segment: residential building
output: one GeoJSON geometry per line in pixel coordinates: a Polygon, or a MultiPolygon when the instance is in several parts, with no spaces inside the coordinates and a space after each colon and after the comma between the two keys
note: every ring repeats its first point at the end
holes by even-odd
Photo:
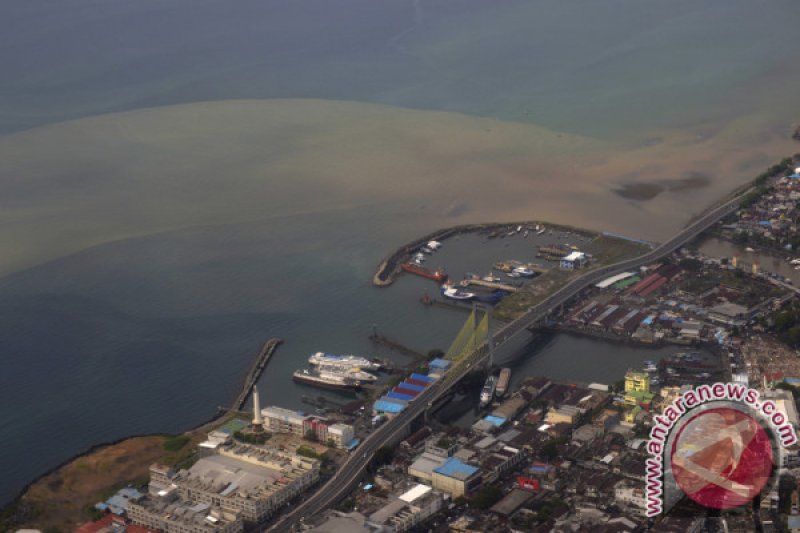
{"type": "Polygon", "coordinates": [[[442,508],[444,500],[443,494],[424,484],[417,484],[399,495],[390,497],[388,503],[383,507],[369,516],[368,521],[369,525],[390,527],[392,531],[401,532],[405,531],[428,519],[442,508]]]}
{"type": "Polygon", "coordinates": [[[456,458],[451,457],[441,466],[433,470],[432,476],[431,480],[434,488],[441,490],[449,494],[454,498],[460,496],[469,495],[480,487],[482,482],[482,478],[478,467],[467,464],[456,458]]]}
{"type": "Polygon", "coordinates": [[[302,412],[274,406],[270,406],[261,410],[265,430],[275,433],[284,433],[297,435],[303,437],[313,434],[319,442],[326,443],[331,439],[337,448],[343,448],[349,445],[353,439],[354,432],[352,426],[344,424],[331,424],[324,418],[308,415],[302,412]],[[336,428],[331,435],[331,428],[335,426],[336,428]]]}
{"type": "Polygon", "coordinates": [[[136,524],[165,533],[241,533],[243,529],[243,521],[237,512],[206,504],[187,504],[172,497],[160,497],[148,495],[136,502],[131,504],[128,510],[128,517],[136,524]]]}

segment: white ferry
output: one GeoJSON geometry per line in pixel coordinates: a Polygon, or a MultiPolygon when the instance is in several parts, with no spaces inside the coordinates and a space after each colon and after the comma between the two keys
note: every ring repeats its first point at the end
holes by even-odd
{"type": "Polygon", "coordinates": [[[353,355],[338,355],[321,352],[317,352],[309,357],[308,361],[310,365],[319,366],[323,365],[330,369],[339,370],[347,370],[353,368],[369,371],[376,371],[380,369],[381,365],[366,358],[353,355]]]}

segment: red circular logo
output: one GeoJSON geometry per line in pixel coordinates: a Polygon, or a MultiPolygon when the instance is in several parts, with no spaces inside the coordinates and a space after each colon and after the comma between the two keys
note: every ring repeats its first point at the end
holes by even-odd
{"type": "Polygon", "coordinates": [[[703,411],[690,419],[679,431],[672,445],[671,458],[673,475],[680,488],[694,501],[709,508],[724,509],[740,506],[752,500],[765,486],[772,474],[773,460],[772,444],[768,435],[761,425],[752,417],[737,409],[726,407],[720,407],[703,411]]]}

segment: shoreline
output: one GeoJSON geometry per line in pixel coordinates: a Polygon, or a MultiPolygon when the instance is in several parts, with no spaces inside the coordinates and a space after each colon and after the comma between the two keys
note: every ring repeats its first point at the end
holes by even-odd
{"type": "Polygon", "coordinates": [[[553,229],[573,232],[588,236],[597,237],[603,233],[559,224],[549,223],[529,219],[528,221],[482,223],[478,224],[465,224],[439,229],[398,247],[381,261],[372,279],[372,285],[379,287],[386,287],[392,284],[400,270],[399,266],[401,262],[413,252],[431,240],[445,240],[455,235],[459,235],[503,228],[513,228],[517,226],[544,225],[548,230],[553,229]]]}
{"type": "Polygon", "coordinates": [[[184,430],[173,433],[167,433],[159,432],[128,435],[115,439],[95,444],[84,450],[73,455],[38,475],[23,486],[13,498],[0,507],[0,525],[4,525],[3,520],[15,525],[24,524],[25,520],[19,523],[14,522],[13,517],[20,511],[24,513],[30,512],[22,507],[25,503],[23,499],[33,487],[46,478],[62,470],[81,459],[90,457],[102,451],[134,439],[143,439],[160,437],[166,439],[173,437],[189,436],[208,431],[210,426],[215,425],[226,416],[239,410],[238,405],[244,393],[244,402],[249,394],[248,384],[254,373],[262,373],[271,357],[280,345],[284,342],[281,338],[273,337],[266,341],[255,357],[253,364],[244,377],[244,384],[243,389],[234,401],[233,408],[229,410],[218,407],[213,415],[184,430]]]}

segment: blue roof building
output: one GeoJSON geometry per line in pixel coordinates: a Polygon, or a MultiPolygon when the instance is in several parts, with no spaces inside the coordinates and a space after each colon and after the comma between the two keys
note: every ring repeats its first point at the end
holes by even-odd
{"type": "Polygon", "coordinates": [[[409,395],[404,394],[391,390],[393,391],[389,391],[386,395],[387,398],[396,399],[406,401],[410,401],[414,399],[414,397],[409,395]]]}
{"type": "Polygon", "coordinates": [[[479,471],[478,467],[477,467],[464,463],[459,459],[451,456],[443,465],[435,469],[434,472],[442,475],[459,479],[465,479],[479,471]]]}
{"type": "Polygon", "coordinates": [[[452,366],[452,362],[444,359],[437,358],[430,361],[429,366],[432,370],[445,371],[452,366]]]}
{"type": "Polygon", "coordinates": [[[434,488],[447,492],[453,497],[456,497],[471,493],[480,487],[482,480],[479,468],[465,463],[454,457],[449,457],[445,463],[433,470],[431,480],[434,488]]]}
{"type": "Polygon", "coordinates": [[[425,387],[404,381],[405,382],[401,382],[398,386],[402,388],[411,390],[420,393],[424,391],[425,387]]]}
{"type": "Polygon", "coordinates": [[[431,383],[435,381],[435,379],[429,376],[416,373],[412,373],[410,377],[415,380],[431,383]]]}
{"type": "Polygon", "coordinates": [[[400,413],[406,408],[406,404],[404,403],[388,401],[384,399],[381,399],[376,401],[373,405],[373,412],[377,414],[383,413],[395,415],[400,413]]]}

